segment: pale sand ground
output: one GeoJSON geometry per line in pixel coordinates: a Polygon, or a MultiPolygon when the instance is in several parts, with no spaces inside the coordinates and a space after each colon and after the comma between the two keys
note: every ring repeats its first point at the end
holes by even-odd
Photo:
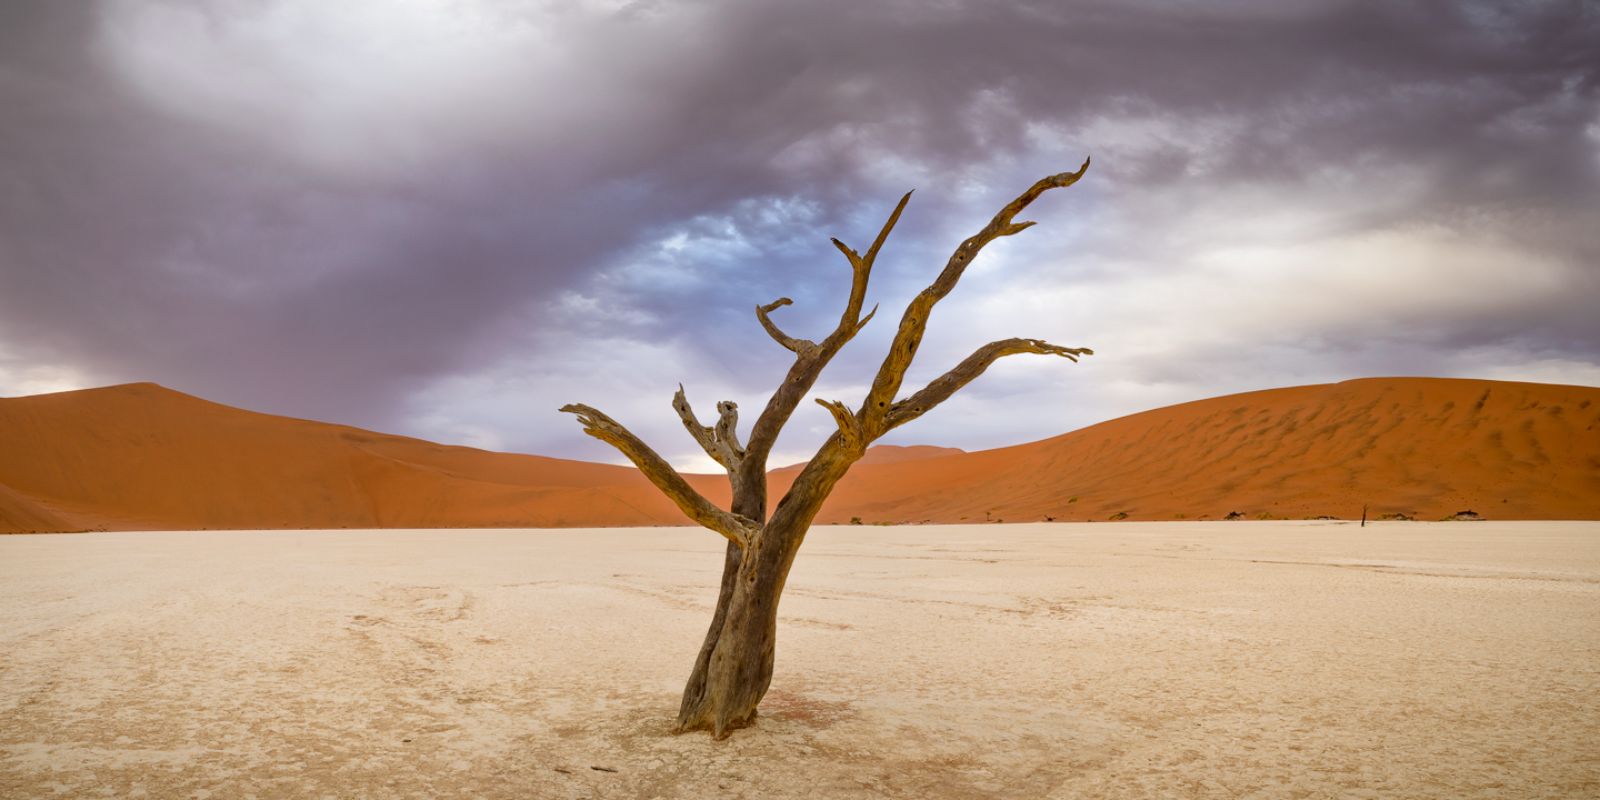
{"type": "Polygon", "coordinates": [[[758,726],[723,742],[665,732],[710,611],[721,540],[700,530],[150,533],[0,537],[0,797],[713,797],[1600,797],[1600,523],[1321,523],[1239,522],[816,529],[797,563],[783,606],[777,673],[758,726]]]}

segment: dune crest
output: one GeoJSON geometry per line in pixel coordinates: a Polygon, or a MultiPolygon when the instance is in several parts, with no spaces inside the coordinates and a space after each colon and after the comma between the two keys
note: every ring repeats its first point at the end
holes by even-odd
{"type": "Polygon", "coordinates": [[[853,471],[819,521],[952,522],[1139,519],[1222,519],[1235,512],[1245,519],[1329,516],[1358,519],[1365,504],[1372,518],[1396,514],[1434,520],[1468,509],[1490,519],[1600,519],[1600,388],[1466,379],[1373,378],[1215,397],[1126,416],[1043,441],[938,460],[899,470],[870,465],[853,471]]]}
{"type": "MultiPolygon", "coordinates": [[[[1491,519],[1600,519],[1600,388],[1454,379],[1383,378],[1230,395],[1143,412],[1027,445],[970,453],[939,447],[879,447],[854,468],[825,506],[819,521],[877,523],[1137,519],[1340,516],[1399,514],[1433,520],[1469,508],[1491,519]]],[[[527,455],[496,453],[231,408],[148,383],[0,400],[0,531],[423,527],[575,527],[686,524],[678,511],[632,468],[527,455]]],[[[722,476],[698,475],[688,479],[714,502],[727,502],[727,485],[722,476]]],[[[789,466],[772,472],[772,496],[778,498],[798,469],[789,466]]]]}
{"type": "MultiPolygon", "coordinates": [[[[41,530],[8,522],[27,513],[17,500],[52,509],[67,530],[443,527],[566,527],[584,525],[654,525],[682,523],[678,511],[632,468],[448,446],[342,426],[256,413],[213,403],[154,384],[144,383],[0,400],[0,484],[11,491],[0,495],[0,524],[15,530],[41,530]]],[[[695,479],[708,494],[717,493],[716,478],[695,479]]]]}

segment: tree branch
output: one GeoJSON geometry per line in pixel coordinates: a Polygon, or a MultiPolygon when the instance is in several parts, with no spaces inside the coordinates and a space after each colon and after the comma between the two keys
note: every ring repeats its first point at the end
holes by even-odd
{"type": "Polygon", "coordinates": [[[1051,344],[1042,340],[1015,338],[993,342],[983,346],[955,367],[908,398],[895,402],[886,418],[885,431],[889,430],[914,420],[944,401],[979,376],[993,363],[1003,357],[1016,354],[1057,355],[1076,362],[1079,356],[1092,355],[1093,351],[1088,348],[1069,348],[1051,344]]]}
{"type": "Polygon", "coordinates": [[[778,308],[792,304],[792,300],[787,297],[781,297],[774,302],[756,307],[756,314],[762,326],[775,341],[787,349],[798,354],[815,349],[816,344],[807,340],[791,337],[786,334],[773,323],[769,316],[770,312],[778,308]]]}
{"type": "Polygon", "coordinates": [[[850,339],[857,335],[875,315],[879,307],[876,303],[873,308],[868,313],[862,317],[856,325],[850,335],[850,339]]]}
{"type": "Polygon", "coordinates": [[[790,303],[785,297],[758,310],[758,315],[769,334],[797,354],[794,363],[752,427],[747,447],[747,458],[743,470],[749,483],[762,485],[766,460],[779,432],[834,355],[862,329],[875,313],[876,307],[865,316],[861,315],[870,276],[876,257],[900,218],[911,196],[909,192],[902,197],[865,254],[861,254],[836,239],[831,240],[850,263],[852,270],[852,286],[838,325],[824,340],[809,349],[803,346],[812,343],[783,335],[766,315],[776,308],[790,303]]]}
{"type": "Polygon", "coordinates": [[[919,347],[933,307],[953,289],[966,269],[986,244],[997,238],[1016,234],[1032,226],[1033,222],[1013,222],[1015,216],[1048,190],[1071,186],[1084,175],[1090,164],[1087,158],[1078,171],[1057,174],[1041,179],[1001,209],[984,228],[961,243],[935,281],[915,297],[906,309],[889,350],[876,376],[860,413],[863,429],[868,439],[875,439],[885,432],[891,405],[901,386],[906,370],[911,364],[919,347]]]}
{"type": "Polygon", "coordinates": [[[719,420],[715,427],[716,438],[719,446],[727,448],[731,456],[730,460],[736,463],[745,456],[744,448],[738,443],[737,424],[737,404],[732,401],[720,401],[717,405],[719,420]]]}
{"type": "Polygon", "coordinates": [[[863,306],[869,278],[877,256],[910,200],[913,192],[907,192],[899,201],[865,255],[860,255],[837,239],[831,240],[840,251],[845,254],[852,267],[853,276],[851,291],[839,323],[834,330],[824,341],[824,347],[831,347],[835,352],[856,335],[871,317],[871,312],[864,319],[860,315],[863,306]]]}
{"type": "Polygon", "coordinates": [[[686,429],[708,455],[730,472],[736,471],[744,455],[744,449],[738,444],[736,431],[737,419],[737,405],[731,401],[724,401],[718,404],[719,420],[715,428],[700,423],[686,397],[684,388],[681,383],[671,402],[686,429]]]}
{"type": "Polygon", "coordinates": [[[559,411],[575,414],[588,435],[610,444],[630,459],[648,480],[669,498],[691,519],[703,526],[722,535],[742,548],[747,547],[759,527],[753,520],[720,509],[692,488],[682,476],[663,459],[633,434],[610,417],[587,405],[571,404],[562,407],[559,411]]]}
{"type": "Polygon", "coordinates": [[[863,263],[862,258],[858,253],[837,238],[830,238],[831,243],[844,254],[851,265],[853,269],[860,269],[863,263]]]}
{"type": "Polygon", "coordinates": [[[815,402],[827,409],[833,416],[838,427],[841,441],[848,447],[858,447],[863,444],[860,425],[855,414],[843,402],[826,400],[818,398],[815,402]]]}

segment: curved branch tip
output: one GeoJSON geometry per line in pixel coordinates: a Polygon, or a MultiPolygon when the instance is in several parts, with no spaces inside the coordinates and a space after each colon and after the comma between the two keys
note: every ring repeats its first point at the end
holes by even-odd
{"type": "Polygon", "coordinates": [[[790,336],[785,333],[772,322],[768,312],[790,305],[794,302],[788,297],[781,297],[772,302],[764,305],[757,305],[755,311],[759,322],[773,340],[785,348],[798,354],[815,346],[807,340],[799,339],[790,336]]]}
{"type": "Polygon", "coordinates": [[[863,268],[863,259],[854,249],[845,244],[837,238],[830,238],[830,240],[839,251],[844,254],[854,270],[858,270],[863,268]]]}

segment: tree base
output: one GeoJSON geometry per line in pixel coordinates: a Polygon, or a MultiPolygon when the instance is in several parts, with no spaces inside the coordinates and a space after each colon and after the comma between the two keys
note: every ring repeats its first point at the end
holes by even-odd
{"type": "Polygon", "coordinates": [[[733,731],[754,726],[759,713],[757,709],[751,709],[745,718],[725,721],[720,728],[711,714],[695,720],[686,721],[680,718],[671,731],[675,735],[704,731],[710,732],[714,740],[723,740],[729,737],[733,731]]]}

